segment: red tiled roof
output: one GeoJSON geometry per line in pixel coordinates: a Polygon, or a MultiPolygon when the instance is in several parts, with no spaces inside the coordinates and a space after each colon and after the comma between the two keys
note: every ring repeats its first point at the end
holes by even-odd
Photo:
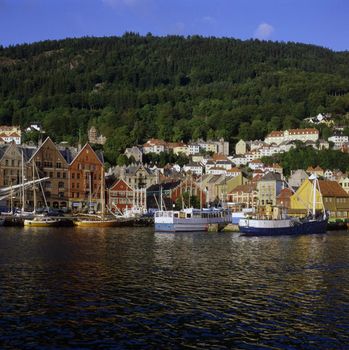
{"type": "Polygon", "coordinates": [[[285,188],[281,190],[277,198],[280,199],[289,199],[293,194],[292,190],[288,188],[285,188]]]}
{"type": "Polygon", "coordinates": [[[213,154],[212,158],[214,158],[212,159],[216,161],[223,160],[227,160],[229,159],[225,156],[224,155],[215,153],[216,154],[213,154]]]}
{"type": "Polygon", "coordinates": [[[233,168],[228,170],[228,172],[241,172],[241,170],[239,168],[235,167],[233,168]]]}
{"type": "Polygon", "coordinates": [[[273,131],[266,136],[268,137],[282,137],[284,133],[282,132],[284,131],[273,131]]]}
{"type": "Polygon", "coordinates": [[[319,134],[319,131],[317,129],[313,128],[306,128],[304,129],[289,129],[288,131],[290,135],[309,134],[319,134]]]}
{"type": "Polygon", "coordinates": [[[231,194],[239,192],[249,193],[253,192],[256,188],[256,184],[254,183],[250,183],[248,184],[240,185],[236,187],[230,192],[227,194],[231,194]]]}
{"type": "Polygon", "coordinates": [[[349,196],[343,188],[335,181],[333,181],[319,180],[319,186],[322,196],[329,197],[349,197],[349,196]]]}

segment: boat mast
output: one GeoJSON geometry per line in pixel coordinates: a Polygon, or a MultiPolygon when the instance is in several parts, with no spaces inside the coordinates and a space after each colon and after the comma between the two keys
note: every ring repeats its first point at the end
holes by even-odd
{"type": "Polygon", "coordinates": [[[88,212],[89,214],[91,210],[92,198],[92,188],[91,190],[92,185],[91,183],[92,181],[91,176],[91,172],[89,172],[89,201],[88,208],[88,212]]]}
{"type": "Polygon", "coordinates": [[[317,177],[315,176],[313,180],[313,203],[312,212],[313,218],[315,218],[316,210],[316,187],[317,177]]]}
{"type": "Polygon", "coordinates": [[[104,218],[105,207],[104,190],[104,182],[105,178],[104,173],[104,169],[102,165],[101,170],[101,202],[102,214],[102,218],[104,218]]]}
{"type": "Polygon", "coordinates": [[[35,214],[36,210],[36,189],[34,181],[35,177],[35,165],[34,160],[33,158],[32,171],[33,188],[33,211],[35,214]]]}
{"type": "Polygon", "coordinates": [[[24,158],[23,149],[21,153],[22,169],[22,212],[24,212],[25,208],[25,188],[24,183],[25,179],[24,174],[24,158]]]}

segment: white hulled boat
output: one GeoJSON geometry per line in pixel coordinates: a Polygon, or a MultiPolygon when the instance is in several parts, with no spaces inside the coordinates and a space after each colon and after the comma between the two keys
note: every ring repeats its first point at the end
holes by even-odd
{"type": "Polygon", "coordinates": [[[230,209],[211,208],[207,209],[198,209],[190,208],[177,211],[168,211],[160,210],[154,213],[155,231],[160,232],[185,232],[204,231],[208,231],[209,225],[212,224],[225,225],[231,223],[232,218],[230,209]]]}

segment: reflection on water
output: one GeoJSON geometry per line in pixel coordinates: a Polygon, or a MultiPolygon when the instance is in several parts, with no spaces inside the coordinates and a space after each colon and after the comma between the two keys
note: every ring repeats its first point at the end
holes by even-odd
{"type": "Polygon", "coordinates": [[[303,349],[349,349],[349,235],[345,232],[310,236],[249,238],[231,234],[198,233],[168,234],[153,233],[151,229],[109,228],[94,229],[60,228],[0,228],[0,330],[0,344],[6,348],[150,348],[180,348],[303,349]]]}

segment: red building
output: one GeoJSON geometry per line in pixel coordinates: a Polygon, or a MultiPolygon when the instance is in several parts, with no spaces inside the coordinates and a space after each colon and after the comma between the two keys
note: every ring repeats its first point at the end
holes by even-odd
{"type": "Polygon", "coordinates": [[[108,191],[109,202],[109,206],[113,211],[117,211],[124,212],[126,208],[131,208],[134,202],[134,190],[123,180],[117,180],[108,191]]]}
{"type": "Polygon", "coordinates": [[[80,209],[84,207],[93,207],[96,211],[100,202],[102,186],[101,181],[104,181],[103,156],[95,152],[89,144],[86,144],[75,157],[69,166],[69,180],[70,184],[69,189],[69,201],[73,209],[80,209]]]}

